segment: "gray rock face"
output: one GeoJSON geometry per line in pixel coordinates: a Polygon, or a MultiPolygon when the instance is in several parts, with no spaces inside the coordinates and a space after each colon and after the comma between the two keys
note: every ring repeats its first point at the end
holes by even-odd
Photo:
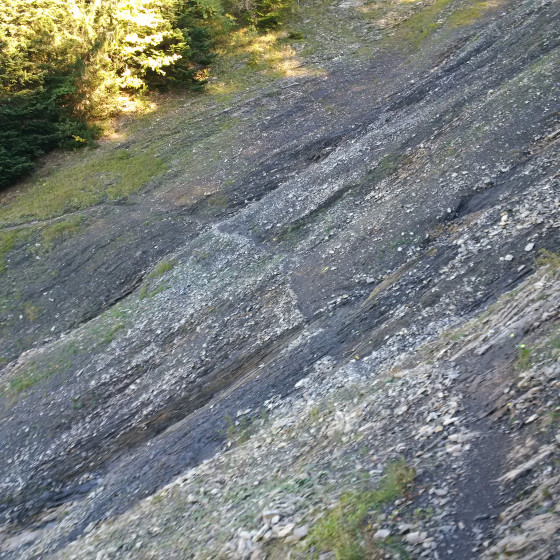
{"type": "MultiPolygon", "coordinates": [[[[467,30],[455,29],[414,55],[379,50],[369,59],[329,63],[327,76],[284,81],[251,97],[235,99],[228,108],[207,107],[203,116],[209,125],[195,137],[184,127],[170,125],[181,111],[162,117],[170,130],[160,149],[171,170],[157,185],[123,205],[91,210],[83,234],[60,245],[43,264],[30,263],[24,247],[14,252],[4,277],[7,297],[19,287],[46,312],[32,327],[14,314],[0,332],[5,360],[0,373],[3,390],[0,412],[0,515],[9,532],[61,508],[73,511],[68,522],[50,535],[44,551],[52,552],[74,540],[103,519],[122,513],[223,448],[226,439],[243,440],[248,428],[242,419],[256,420],[305,385],[308,376],[326,390],[359,378],[360,368],[397,358],[517,285],[533,271],[537,249],[558,250],[558,91],[554,71],[559,66],[558,2],[525,0],[512,3],[467,30]],[[215,141],[224,142],[215,158],[192,156],[215,141]],[[160,257],[172,264],[161,275],[149,272],[160,257]],[[224,139],[224,117],[233,118],[235,138],[224,139]],[[330,375],[344,367],[344,382],[330,375]]],[[[262,534],[236,536],[239,556],[263,555],[256,543],[274,529],[274,538],[303,539],[308,531],[299,520],[284,523],[281,512],[268,512],[261,517],[262,534]]],[[[455,406],[447,402],[447,411],[428,411],[414,437],[421,441],[456,424],[455,406]]],[[[479,338],[473,351],[481,358],[509,337],[528,333],[529,323],[520,322],[496,337],[479,338]]],[[[353,432],[359,418],[350,415],[338,418],[331,429],[344,435],[353,432]]],[[[445,452],[454,458],[466,450],[470,435],[446,442],[445,452]]],[[[405,541],[421,547],[429,535],[408,530],[405,541]]],[[[401,402],[395,412],[403,420],[414,411],[414,402],[401,402]]],[[[188,499],[192,507],[209,498],[202,490],[188,499]]],[[[139,146],[149,145],[150,133],[131,137],[139,146]]],[[[447,500],[447,492],[438,488],[433,499],[447,500]]],[[[508,541],[502,550],[522,546],[508,541]]]]}

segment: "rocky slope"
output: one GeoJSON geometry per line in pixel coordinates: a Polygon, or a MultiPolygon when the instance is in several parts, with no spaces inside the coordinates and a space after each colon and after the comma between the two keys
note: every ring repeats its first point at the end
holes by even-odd
{"type": "MultiPolygon", "coordinates": [[[[295,75],[209,102],[188,101],[126,129],[126,139],[107,143],[83,160],[66,157],[64,173],[73,178],[120,164],[107,189],[137,171],[134,164],[155,170],[139,194],[46,216],[21,211],[26,185],[4,194],[1,214],[5,268],[0,279],[2,322],[0,512],[3,522],[3,557],[177,558],[396,557],[464,558],[485,557],[551,558],[558,550],[558,256],[558,122],[559,2],[530,0],[484,3],[438,0],[434,3],[346,3],[321,6],[319,33],[309,18],[300,21],[310,44],[324,45],[309,56],[303,44],[293,46],[309,59],[295,75]]],[[[46,184],[60,180],[60,170],[45,168],[46,184]]]]}

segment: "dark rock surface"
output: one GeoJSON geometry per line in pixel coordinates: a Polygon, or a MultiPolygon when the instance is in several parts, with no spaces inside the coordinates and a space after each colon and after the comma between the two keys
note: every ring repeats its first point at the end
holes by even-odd
{"type": "MultiPolygon", "coordinates": [[[[3,364],[0,374],[5,389],[0,406],[0,516],[11,530],[42,524],[49,509],[71,502],[75,525],[51,543],[51,551],[79,537],[89,525],[122,512],[222,448],[228,418],[245,409],[260,410],[269,399],[284,397],[327,355],[336,366],[382,351],[397,355],[416,346],[458,319],[475,313],[531,274],[538,249],[558,250],[558,124],[559,2],[526,0],[503,3],[474,25],[442,35],[414,54],[381,47],[371,59],[330,63],[324,76],[290,79],[223,107],[205,109],[206,128],[195,133],[180,121],[181,107],[149,125],[168,128],[156,147],[169,170],[146,191],[121,203],[85,210],[82,231],[36,260],[27,244],[16,247],[0,280],[4,300],[32,302],[42,311],[33,323],[19,318],[20,308],[6,306],[1,337],[3,364]],[[13,391],[14,380],[37,378],[21,392],[13,391]],[[159,260],[170,264],[162,274],[148,275],[159,260]]],[[[149,128],[131,140],[139,148],[150,145],[149,128]]]]}

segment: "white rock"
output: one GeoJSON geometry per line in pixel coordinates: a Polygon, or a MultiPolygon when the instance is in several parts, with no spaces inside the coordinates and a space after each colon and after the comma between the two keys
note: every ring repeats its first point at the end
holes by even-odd
{"type": "Polygon", "coordinates": [[[514,255],[508,254],[504,257],[504,260],[508,261],[512,261],[514,257],[512,256],[514,255]]]}
{"type": "Polygon", "coordinates": [[[419,544],[426,540],[427,536],[427,532],[423,532],[415,531],[417,532],[412,532],[407,534],[405,537],[406,542],[407,542],[414,545],[419,544]]]}
{"type": "Polygon", "coordinates": [[[284,538],[288,536],[293,532],[295,526],[296,525],[292,523],[285,526],[279,528],[277,534],[278,538],[284,538]]]}
{"type": "Polygon", "coordinates": [[[299,539],[301,539],[307,536],[308,532],[308,527],[309,526],[305,525],[300,527],[295,528],[293,532],[293,536],[299,539]]]}
{"type": "Polygon", "coordinates": [[[391,532],[390,530],[386,529],[379,529],[373,536],[373,538],[377,540],[381,540],[386,538],[390,536],[391,532]]]}
{"type": "Polygon", "coordinates": [[[268,525],[263,525],[259,531],[255,534],[253,538],[252,537],[253,542],[257,542],[262,539],[268,530],[269,529],[268,525]]]}
{"type": "Polygon", "coordinates": [[[280,515],[280,512],[276,510],[264,510],[262,513],[262,518],[266,521],[275,517],[276,516],[280,515]]]}
{"type": "Polygon", "coordinates": [[[533,250],[535,244],[531,242],[532,243],[528,243],[525,247],[525,251],[529,252],[529,251],[533,250]]]}

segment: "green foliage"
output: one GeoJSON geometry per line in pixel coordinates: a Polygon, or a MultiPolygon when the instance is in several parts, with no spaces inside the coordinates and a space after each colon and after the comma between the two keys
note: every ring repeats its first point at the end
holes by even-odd
{"type": "Polygon", "coordinates": [[[58,146],[71,149],[80,147],[86,143],[91,143],[95,134],[95,129],[86,125],[83,121],[73,118],[65,102],[68,93],[72,87],[71,78],[50,78],[34,91],[22,91],[11,95],[0,89],[0,188],[9,184],[19,177],[33,170],[33,160],[58,146]]]}
{"type": "Polygon", "coordinates": [[[262,30],[278,27],[292,9],[293,0],[160,0],[70,0],[66,3],[55,0],[5,0],[0,15],[0,188],[31,172],[38,157],[55,148],[75,149],[92,144],[100,132],[99,122],[119,112],[124,97],[174,87],[202,88],[207,81],[207,69],[214,59],[216,46],[223,42],[238,23],[262,30]]]}
{"type": "Polygon", "coordinates": [[[224,6],[227,12],[231,13],[241,21],[251,25],[258,29],[263,30],[274,29],[280,27],[294,8],[294,4],[293,0],[224,0],[224,6]]]}
{"type": "Polygon", "coordinates": [[[394,500],[406,492],[412,483],[416,475],[415,470],[407,465],[402,459],[388,465],[377,489],[347,492],[341,496],[338,503],[330,513],[316,524],[309,537],[308,542],[310,546],[314,546],[321,550],[334,552],[336,560],[364,560],[372,555],[372,550],[367,550],[366,541],[366,529],[365,524],[370,512],[381,509],[383,505],[394,500]]]}
{"type": "Polygon", "coordinates": [[[0,187],[5,186],[33,169],[33,160],[55,147],[76,148],[92,143],[98,130],[90,124],[118,112],[124,94],[177,85],[200,87],[205,81],[204,70],[213,59],[212,50],[217,36],[227,30],[230,21],[223,15],[219,0],[71,0],[65,3],[54,0],[6,0],[0,12],[0,187]]]}

